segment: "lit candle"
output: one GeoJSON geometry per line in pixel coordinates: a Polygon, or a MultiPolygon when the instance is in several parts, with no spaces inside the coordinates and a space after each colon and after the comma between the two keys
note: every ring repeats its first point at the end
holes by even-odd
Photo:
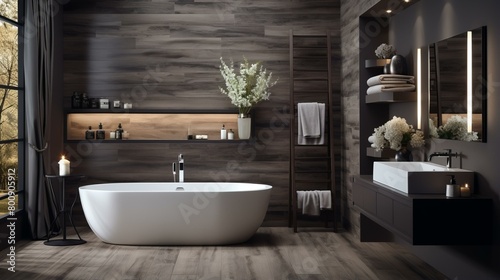
{"type": "Polygon", "coordinates": [[[460,188],[460,193],[461,197],[469,197],[471,196],[470,187],[469,189],[468,184],[465,184],[465,186],[460,188]]]}
{"type": "Polygon", "coordinates": [[[64,158],[66,157],[62,156],[61,160],[58,162],[59,166],[59,175],[62,176],[66,176],[70,174],[70,161],[64,158]]]}

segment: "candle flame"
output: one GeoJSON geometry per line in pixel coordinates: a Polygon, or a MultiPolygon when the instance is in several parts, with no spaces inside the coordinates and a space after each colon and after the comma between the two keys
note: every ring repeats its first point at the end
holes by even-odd
{"type": "Polygon", "coordinates": [[[63,154],[61,158],[62,159],[63,159],[64,161],[65,157],[63,154]]]}
{"type": "Polygon", "coordinates": [[[468,188],[469,188],[467,183],[466,185],[465,183],[465,187],[468,188]]]}

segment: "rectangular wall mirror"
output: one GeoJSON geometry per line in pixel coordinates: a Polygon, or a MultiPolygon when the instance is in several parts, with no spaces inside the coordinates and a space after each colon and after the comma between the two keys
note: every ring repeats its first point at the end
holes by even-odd
{"type": "Polygon", "coordinates": [[[486,67],[486,27],[481,27],[476,29],[459,34],[455,36],[429,45],[428,49],[429,75],[429,116],[434,126],[438,128],[439,138],[468,141],[479,141],[486,142],[486,104],[487,100],[486,67]],[[448,130],[457,130],[457,126],[451,127],[453,123],[459,122],[466,123],[466,127],[461,129],[467,129],[468,136],[461,137],[448,130]],[[471,135],[478,135],[472,138],[471,135]]]}

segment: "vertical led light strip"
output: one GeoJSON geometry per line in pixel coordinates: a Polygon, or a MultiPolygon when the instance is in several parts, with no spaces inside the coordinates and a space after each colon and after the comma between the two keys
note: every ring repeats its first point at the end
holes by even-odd
{"type": "Polygon", "coordinates": [[[417,48],[417,129],[421,129],[422,101],[422,89],[421,91],[422,86],[421,81],[422,81],[421,60],[421,48],[417,48]]]}
{"type": "Polygon", "coordinates": [[[472,31],[468,31],[467,34],[467,130],[468,132],[472,132],[472,92],[473,87],[472,64],[472,31]]]}

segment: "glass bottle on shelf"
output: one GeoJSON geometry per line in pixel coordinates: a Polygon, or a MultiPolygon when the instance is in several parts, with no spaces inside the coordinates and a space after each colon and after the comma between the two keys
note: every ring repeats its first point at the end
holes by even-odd
{"type": "Polygon", "coordinates": [[[95,138],[95,131],[93,131],[91,126],[89,126],[87,131],[85,133],[85,139],[90,140],[96,139],[95,138]]]}
{"type": "Polygon", "coordinates": [[[105,131],[103,130],[103,126],[101,122],[98,127],[99,127],[97,131],[96,132],[96,139],[105,139],[105,131]]]}
{"type": "Polygon", "coordinates": [[[81,100],[80,95],[79,93],[75,91],[72,96],[71,106],[73,109],[77,109],[81,108],[81,100]]]}
{"type": "Polygon", "coordinates": [[[115,132],[115,138],[118,139],[122,139],[123,135],[123,130],[122,125],[123,124],[119,123],[118,127],[115,132]]]}
{"type": "Polygon", "coordinates": [[[90,108],[90,99],[88,98],[86,93],[82,93],[81,102],[81,108],[85,108],[86,109],[90,108]]]}

